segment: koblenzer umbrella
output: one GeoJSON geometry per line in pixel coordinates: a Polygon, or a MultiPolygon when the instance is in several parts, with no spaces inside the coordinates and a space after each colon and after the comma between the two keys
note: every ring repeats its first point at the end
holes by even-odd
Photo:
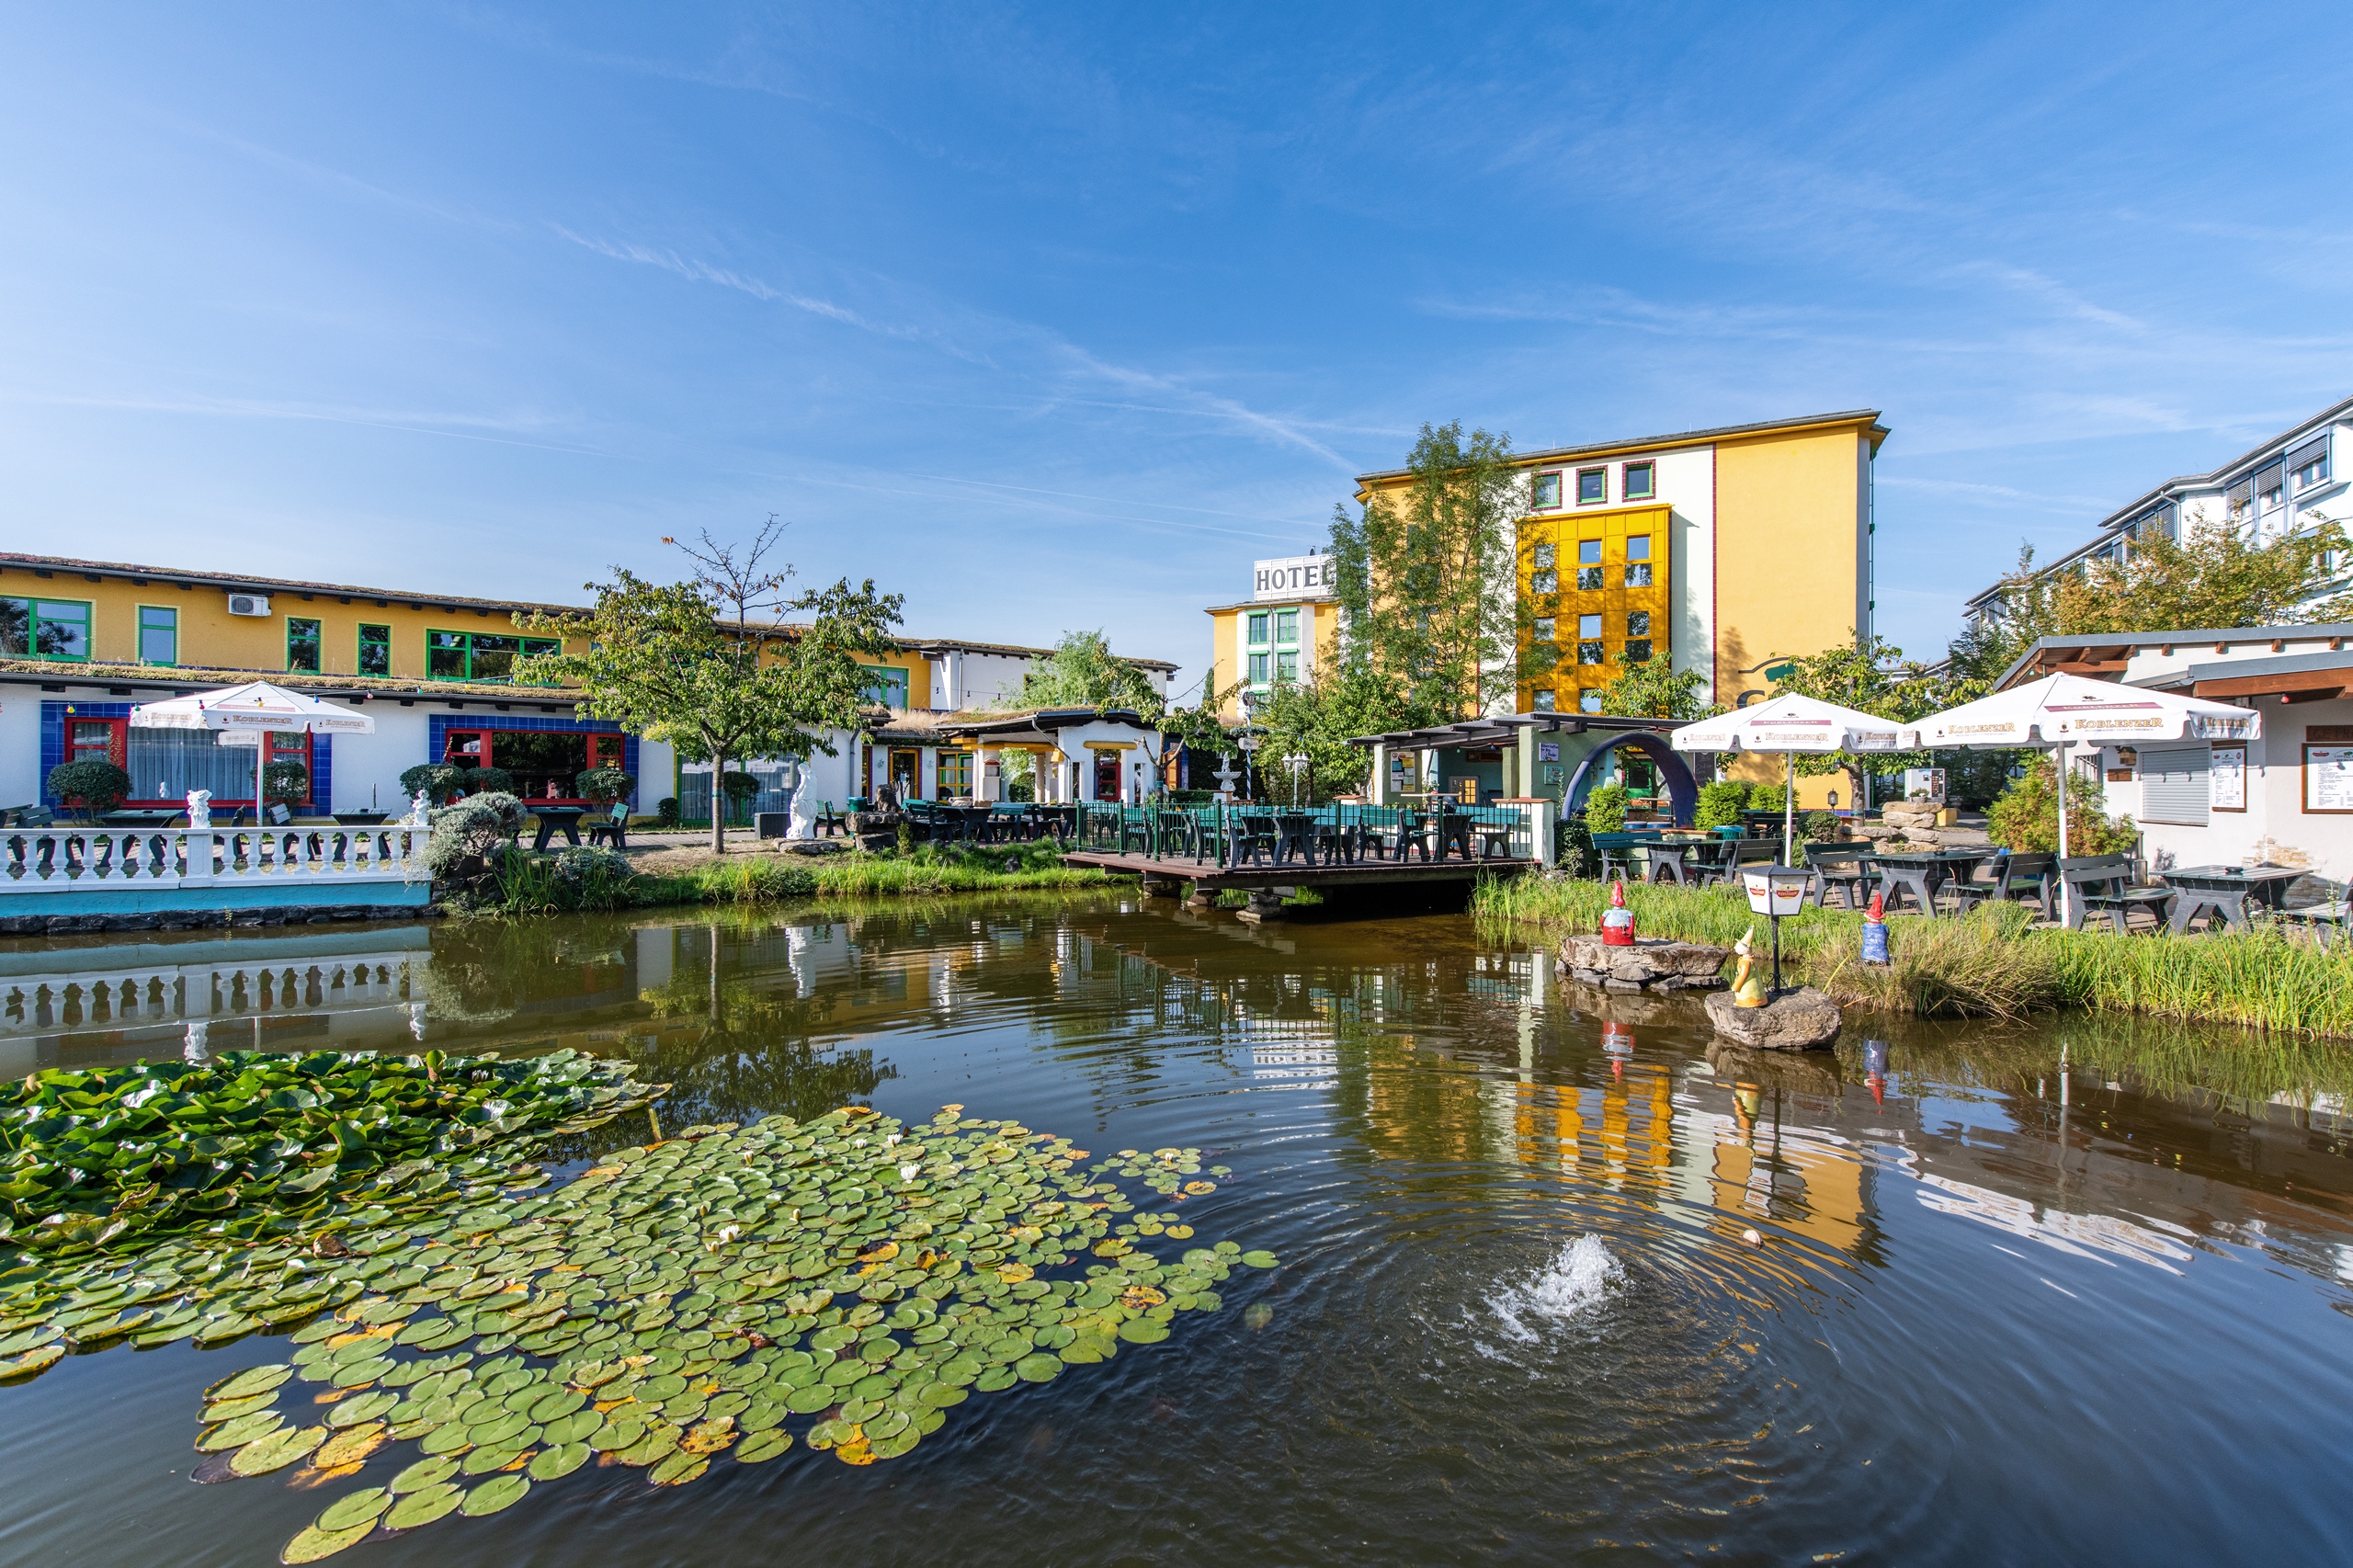
{"type": "MultiPolygon", "coordinates": [[[[2066,753],[2075,744],[2142,744],[2187,739],[2256,739],[2260,735],[2260,717],[2251,710],[2062,673],[1927,717],[1906,726],[1904,749],[1957,747],[2040,749],[2056,752],[2059,858],[2067,858],[2066,753]]],[[[2062,926],[2071,924],[2072,895],[2063,875],[2060,885],[2062,926]]]]}
{"type": "Polygon", "coordinates": [[[222,733],[225,744],[229,734],[250,735],[256,747],[256,824],[262,824],[265,805],[264,775],[268,757],[267,735],[270,732],[373,733],[376,726],[370,715],[258,680],[235,687],[132,707],[128,722],[134,727],[205,730],[222,733]]]}
{"type": "Polygon", "coordinates": [[[1669,736],[1674,750],[1692,752],[1757,752],[1785,754],[1785,823],[1783,865],[1793,862],[1794,809],[1794,756],[1799,753],[1888,752],[1898,750],[1899,728],[1895,722],[1792,693],[1678,727],[1669,736]]]}

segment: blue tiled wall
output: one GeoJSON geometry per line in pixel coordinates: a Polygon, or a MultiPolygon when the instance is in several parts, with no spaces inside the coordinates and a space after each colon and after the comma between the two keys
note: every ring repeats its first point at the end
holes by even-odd
{"type": "MultiPolygon", "coordinates": [[[[46,780],[51,771],[65,760],[65,726],[69,710],[74,717],[95,719],[128,719],[133,706],[130,703],[45,700],[41,704],[40,733],[40,772],[43,802],[54,809],[63,803],[49,793],[46,780]]],[[[306,805],[324,812],[332,800],[333,750],[331,734],[313,735],[312,749],[313,769],[312,786],[306,805]]],[[[144,798],[134,780],[133,796],[144,798]]]]}

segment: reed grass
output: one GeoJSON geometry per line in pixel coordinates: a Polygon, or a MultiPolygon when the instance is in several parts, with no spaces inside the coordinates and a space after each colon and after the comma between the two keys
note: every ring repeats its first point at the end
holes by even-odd
{"type": "MultiPolygon", "coordinates": [[[[1780,925],[1784,971],[1819,987],[1841,1003],[1917,1016],[2016,1017],[2058,1006],[2219,1022],[2298,1036],[2353,1038],[2353,942],[2327,951],[2274,931],[2175,937],[2033,928],[2023,906],[1995,903],[1961,917],[1931,921],[1902,916],[1890,924],[1891,966],[1868,969],[1859,962],[1861,916],[1849,911],[1811,908],[1780,925]]],[[[1729,946],[1754,923],[1761,960],[1769,962],[1767,925],[1732,891],[1630,884],[1626,893],[1639,933],[1729,946]]],[[[1608,891],[1597,881],[1530,879],[1483,882],[1473,895],[1472,913],[1486,921],[1535,926],[1552,934],[1597,930],[1608,891]]]]}
{"type": "Polygon", "coordinates": [[[751,905],[814,898],[901,897],[1019,891],[1100,889],[1123,881],[1097,869],[1065,867],[1056,845],[1044,840],[1037,844],[940,851],[925,847],[909,854],[847,853],[816,858],[747,853],[683,871],[568,882],[555,874],[552,857],[512,857],[494,867],[492,882],[475,896],[473,913],[507,916],[682,905],[751,905]]]}

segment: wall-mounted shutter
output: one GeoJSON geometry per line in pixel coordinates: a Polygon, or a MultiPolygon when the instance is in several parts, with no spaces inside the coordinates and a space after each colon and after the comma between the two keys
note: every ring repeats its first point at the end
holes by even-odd
{"type": "Polygon", "coordinates": [[[2139,747],[2139,768],[2143,789],[2143,822],[2166,824],[2205,826],[2209,821],[2211,746],[2203,745],[2162,748],[2139,747]]]}
{"type": "Polygon", "coordinates": [[[2290,472],[2300,470],[2314,460],[2326,455],[2329,448],[2329,437],[2325,433],[2319,437],[2308,441],[2290,450],[2285,460],[2285,465],[2290,472]]]}

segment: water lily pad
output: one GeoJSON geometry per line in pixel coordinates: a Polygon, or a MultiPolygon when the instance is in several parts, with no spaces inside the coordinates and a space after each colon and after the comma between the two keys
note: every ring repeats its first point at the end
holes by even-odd
{"type": "Polygon", "coordinates": [[[709,1462],[706,1457],[680,1450],[669,1455],[652,1469],[648,1476],[649,1483],[658,1485],[682,1485],[699,1478],[708,1471],[709,1462]]]}
{"type": "Polygon", "coordinates": [[[796,1414],[813,1414],[829,1408],[838,1398],[836,1392],[829,1385],[821,1383],[794,1390],[785,1402],[787,1410],[796,1414]]]}
{"type": "Polygon", "coordinates": [[[1167,1338],[1169,1331],[1164,1324],[1148,1318],[1131,1320],[1122,1324],[1119,1330],[1119,1337],[1124,1341],[1138,1345],[1157,1343],[1167,1338]]]}
{"type": "Polygon", "coordinates": [[[301,1460],[324,1442],[328,1434],[325,1426],[285,1427],[238,1449],[228,1467],[237,1475],[249,1477],[267,1473],[301,1460]]]}
{"type": "Polygon", "coordinates": [[[518,1472],[496,1475],[469,1489],[460,1506],[460,1511],[469,1517],[479,1517],[496,1513],[520,1500],[531,1488],[531,1480],[518,1472]]]}
{"type": "Polygon", "coordinates": [[[362,1523],[372,1524],[394,1502],[394,1495],[387,1487],[377,1486],[348,1494],[331,1505],[319,1515],[313,1525],[323,1532],[332,1534],[362,1523]]]}
{"type": "Polygon", "coordinates": [[[381,1519],[382,1526],[394,1529],[415,1528],[443,1517],[460,1506],[464,1494],[459,1487],[446,1481],[425,1487],[401,1497],[381,1519]]]}
{"type": "Polygon", "coordinates": [[[587,1402],[585,1394],[574,1390],[561,1389],[543,1395],[532,1403],[528,1413],[530,1420],[544,1426],[561,1417],[567,1416],[580,1410],[587,1402]]]}
{"type": "Polygon", "coordinates": [[[757,1463],[778,1456],[790,1449],[793,1440],[790,1432],[772,1427],[752,1433],[736,1445],[733,1451],[734,1459],[743,1463],[757,1463]]]}
{"type": "Polygon", "coordinates": [[[216,1402],[260,1395],[280,1388],[292,1375],[292,1367],[283,1363],[274,1363],[251,1368],[219,1381],[208,1388],[204,1397],[216,1402]]]}
{"type": "Polygon", "coordinates": [[[326,1530],[314,1524],[302,1529],[281,1550],[280,1562],[290,1565],[310,1563],[335,1554],[367,1538],[376,1528],[373,1520],[369,1519],[337,1530],[326,1530]]]}
{"type": "Polygon", "coordinates": [[[285,1417],[275,1409],[266,1409],[231,1420],[200,1434],[195,1446],[199,1452],[222,1452],[244,1447],[285,1426],[285,1417]]]}
{"type": "Polygon", "coordinates": [[[333,1386],[343,1388],[363,1387],[374,1382],[395,1365],[392,1358],[379,1356],[353,1362],[338,1367],[331,1380],[333,1386]]]}
{"type": "Polygon", "coordinates": [[[209,1426],[270,1409],[275,1405],[278,1396],[274,1391],[244,1398],[217,1402],[205,1406],[199,1417],[199,1423],[209,1426]]]}
{"type": "Polygon", "coordinates": [[[387,1430],[381,1422],[371,1422],[337,1432],[316,1449],[312,1461],[315,1469],[329,1470],[361,1461],[388,1440],[387,1430]]]}
{"type": "Polygon", "coordinates": [[[573,1442],[544,1449],[532,1458],[527,1471],[533,1480],[542,1482],[554,1481],[580,1468],[592,1455],[593,1451],[585,1442],[573,1442]]]}
{"type": "Polygon", "coordinates": [[[401,1395],[394,1392],[377,1390],[339,1401],[327,1412],[326,1422],[332,1427],[347,1427],[360,1425],[387,1415],[401,1403],[401,1395]]]}
{"type": "Polygon", "coordinates": [[[456,1458],[444,1456],[422,1460],[404,1469],[388,1483],[387,1490],[396,1497],[423,1490],[441,1483],[457,1473],[460,1462],[456,1458]]]}
{"type": "Polygon", "coordinates": [[[1258,1249],[1239,1253],[1239,1261],[1251,1267],[1260,1269],[1269,1269],[1279,1267],[1279,1261],[1276,1255],[1269,1251],[1258,1249]]]}
{"type": "Polygon", "coordinates": [[[469,1450],[460,1461],[460,1473],[469,1476],[483,1475],[514,1468],[531,1451],[527,1444],[510,1443],[494,1448],[478,1448],[469,1450]]]}
{"type": "Polygon", "coordinates": [[[993,1366],[970,1386],[981,1392],[997,1392],[1011,1386],[1017,1380],[1016,1374],[1010,1366],[993,1366]]]}
{"type": "Polygon", "coordinates": [[[551,1444],[585,1443],[607,1424],[607,1415],[593,1409],[583,1409],[544,1424],[543,1435],[546,1441],[551,1444]]]}
{"type": "Polygon", "coordinates": [[[485,1417],[478,1423],[469,1421],[467,1426],[468,1440],[478,1446],[494,1447],[517,1437],[532,1425],[526,1415],[492,1407],[486,1403],[474,1409],[485,1417]]]}

